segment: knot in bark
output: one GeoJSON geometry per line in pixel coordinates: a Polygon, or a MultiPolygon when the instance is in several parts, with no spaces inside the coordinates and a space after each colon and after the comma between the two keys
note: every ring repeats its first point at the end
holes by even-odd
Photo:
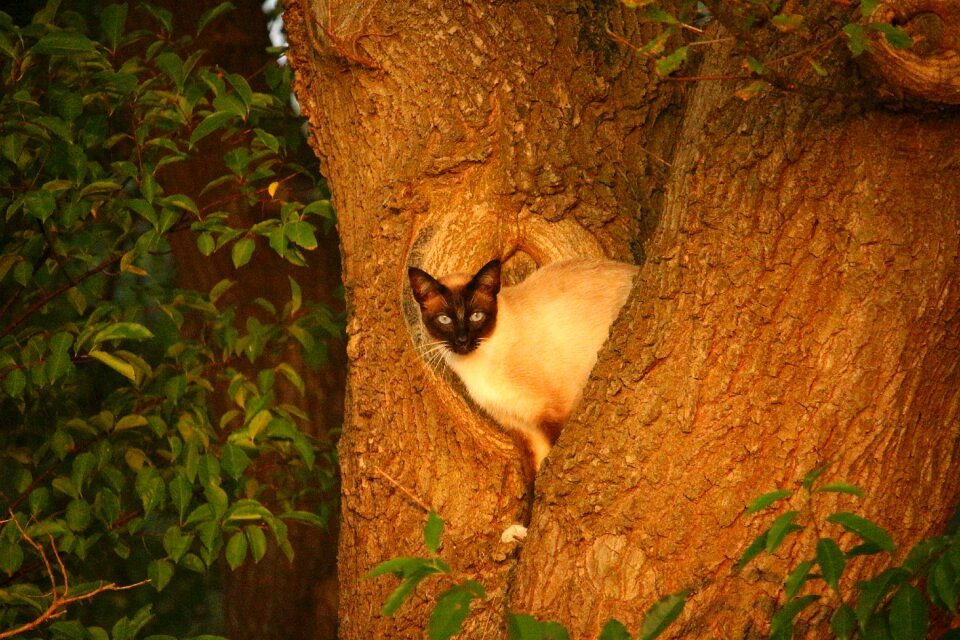
{"type": "Polygon", "coordinates": [[[869,22],[890,24],[906,32],[913,40],[912,46],[903,49],[894,47],[878,34],[870,54],[870,69],[883,83],[882,90],[899,98],[911,98],[943,104],[960,104],[960,3],[956,0],[882,0],[869,17],[869,22]]]}

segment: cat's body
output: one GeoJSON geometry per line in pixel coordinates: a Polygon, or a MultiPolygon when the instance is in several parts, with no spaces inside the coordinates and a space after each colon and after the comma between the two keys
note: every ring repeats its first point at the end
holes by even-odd
{"type": "Polygon", "coordinates": [[[456,274],[437,280],[419,269],[410,268],[410,281],[429,335],[448,344],[444,356],[449,367],[461,378],[472,398],[500,424],[522,434],[531,445],[533,470],[537,470],[578,401],[611,325],[628,296],[637,266],[606,260],[576,258],[552,263],[538,270],[520,284],[500,289],[500,262],[487,263],[476,275],[456,274]],[[437,320],[445,315],[449,322],[437,320]]]}

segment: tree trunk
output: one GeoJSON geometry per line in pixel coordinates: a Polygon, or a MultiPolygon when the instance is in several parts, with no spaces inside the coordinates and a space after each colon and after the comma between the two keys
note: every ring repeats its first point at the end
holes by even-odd
{"type": "MultiPolygon", "coordinates": [[[[749,500],[770,489],[795,487],[806,472],[828,463],[830,480],[855,482],[869,493],[861,504],[849,496],[817,497],[811,515],[853,510],[894,531],[902,548],[941,530],[960,494],[956,462],[960,449],[960,258],[957,114],[863,108],[846,97],[770,93],[743,104],[731,82],[684,84],[659,81],[622,41],[644,41],[634,13],[615,3],[527,2],[326,3],[290,0],[286,14],[301,99],[338,209],[348,307],[348,399],[341,446],[343,513],[339,563],[342,638],[421,637],[437,585],[421,591],[390,620],[378,612],[396,581],[362,576],[382,559],[423,554],[423,506],[437,510],[448,523],[441,552],[459,576],[481,581],[490,596],[468,620],[464,638],[502,637],[504,609],[562,621],[576,638],[595,637],[606,619],[616,616],[635,632],[643,613],[658,597],[689,587],[694,593],[674,631],[677,637],[757,637],[765,631],[787,567],[813,554],[805,536],[735,577],[731,566],[766,521],[743,513],[749,500]],[[644,263],[640,276],[578,409],[539,474],[529,537],[519,548],[499,542],[502,529],[524,518],[519,457],[507,438],[464,399],[457,381],[428,367],[416,353],[421,337],[404,278],[409,263],[436,273],[475,269],[491,257],[504,256],[514,278],[564,255],[603,255],[644,263]]],[[[738,62],[718,39],[697,75],[730,76],[738,62]]],[[[827,622],[814,610],[805,632],[816,638],[827,622]]],[[[876,565],[866,561],[851,567],[850,581],[876,565]]],[[[855,85],[855,66],[848,61],[839,71],[855,85]]]]}

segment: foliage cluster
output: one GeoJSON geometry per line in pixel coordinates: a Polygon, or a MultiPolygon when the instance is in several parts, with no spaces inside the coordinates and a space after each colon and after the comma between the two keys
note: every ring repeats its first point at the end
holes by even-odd
{"type": "Polygon", "coordinates": [[[913,43],[909,34],[899,26],[877,19],[875,12],[880,0],[862,0],[849,2],[821,3],[826,9],[815,4],[773,0],[700,1],[682,0],[678,3],[668,3],[657,0],[621,0],[626,6],[637,9],[642,20],[660,25],[660,33],[635,49],[638,56],[648,58],[658,75],[669,76],[683,69],[698,47],[719,42],[714,35],[709,35],[706,26],[715,21],[722,25],[728,35],[720,39],[732,41],[742,61],[742,75],[722,78],[745,81],[736,95],[747,101],[770,87],[813,94],[838,92],[840,87],[823,84],[823,80],[831,75],[831,59],[836,43],[844,43],[852,56],[856,57],[872,49],[879,37],[895,48],[909,48],[913,43]]]}
{"type": "Polygon", "coordinates": [[[294,179],[313,182],[316,171],[295,164],[301,124],[290,107],[289,70],[274,65],[264,71],[269,92],[254,91],[245,77],[202,64],[195,37],[232,6],[227,2],[203,15],[194,35],[174,36],[170,12],[145,4],[138,7],[154,26],[151,30],[129,31],[127,4],[107,5],[91,23],[52,0],[24,27],[0,12],[0,524],[0,631],[0,637],[31,631],[39,637],[127,640],[149,631],[157,594],[176,576],[204,574],[224,557],[231,568],[263,558],[271,541],[290,557],[289,523],[326,524],[323,508],[300,510],[305,496],[330,489],[334,480],[333,450],[306,432],[310,420],[296,400],[305,393],[303,378],[281,355],[295,352],[312,365],[323,364],[325,340],[341,338],[342,320],[324,306],[306,303],[294,278],[281,308],[265,299],[229,302],[232,280],[223,280],[207,292],[177,288],[171,244],[175,237],[191,239],[203,255],[228,250],[236,268],[250,262],[259,238],[292,265],[304,265],[306,252],[317,247],[316,229],[330,226],[333,216],[319,184],[312,187],[313,203],[275,199],[278,185],[294,179]],[[202,147],[221,148],[221,174],[198,195],[180,192],[169,168],[194,162],[202,147]],[[84,621],[77,604],[107,593],[106,618],[84,621]],[[250,206],[264,212],[255,226],[241,227],[229,211],[250,206]]]}
{"type": "MultiPolygon", "coordinates": [[[[392,616],[426,577],[439,576],[453,584],[438,596],[425,632],[430,640],[448,640],[459,633],[470,611],[472,601],[487,598],[483,586],[472,579],[459,579],[448,564],[438,556],[444,524],[439,515],[431,510],[423,530],[423,542],[431,557],[399,557],[382,562],[367,573],[368,578],[391,574],[402,580],[383,605],[381,615],[392,616]]],[[[682,613],[689,591],[682,591],[665,597],[648,608],[636,640],[654,640],[682,613]]],[[[509,640],[569,640],[569,633],[563,625],[554,621],[540,621],[531,615],[508,613],[506,622],[509,640]]],[[[633,637],[621,622],[612,618],[605,625],[598,640],[629,640],[633,637]]]]}
{"type": "MultiPolygon", "coordinates": [[[[887,553],[892,557],[898,548],[889,533],[874,522],[850,512],[834,512],[824,520],[835,525],[839,537],[819,536],[813,558],[798,563],[784,580],[782,604],[770,619],[770,640],[790,640],[801,613],[815,605],[830,615],[832,636],[840,640],[868,639],[883,640],[924,640],[931,628],[929,610],[932,606],[956,617],[960,598],[960,532],[920,540],[901,561],[854,585],[843,580],[844,572],[858,557],[887,553]],[[862,542],[844,550],[839,536],[846,533],[862,542]]],[[[482,585],[470,579],[458,580],[449,565],[437,556],[444,524],[436,513],[430,512],[423,531],[424,545],[432,556],[395,558],[381,563],[368,573],[368,578],[391,574],[402,580],[384,604],[381,615],[392,616],[425,578],[437,574],[453,584],[437,597],[426,629],[429,640],[448,640],[461,630],[473,600],[487,598],[482,585]]],[[[846,483],[818,483],[826,467],[809,472],[801,482],[805,510],[785,510],[747,547],[733,570],[739,573],[761,553],[773,554],[789,537],[812,525],[819,534],[824,524],[813,521],[812,503],[815,497],[835,493],[864,497],[861,489],[846,483]],[[805,517],[811,520],[806,526],[799,523],[805,517]]],[[[691,591],[687,590],[666,596],[648,608],[636,639],[652,640],[662,634],[681,614],[691,591]]],[[[508,614],[507,629],[510,640],[569,640],[568,630],[558,622],[542,622],[529,615],[508,614]]],[[[794,499],[795,491],[780,490],[760,495],[745,509],[748,514],[758,513],[778,503],[794,499]]],[[[622,623],[612,618],[603,628],[597,640],[629,640],[633,637],[622,623]]],[[[939,636],[940,640],[960,640],[960,629],[953,629],[939,636]]]]}
{"type": "MultiPolygon", "coordinates": [[[[843,579],[845,570],[859,557],[887,553],[892,559],[898,548],[888,532],[874,522],[850,512],[835,512],[826,517],[824,524],[812,518],[812,500],[827,493],[844,493],[862,497],[864,493],[854,485],[839,483],[817,484],[824,468],[808,473],[801,483],[806,508],[784,511],[748,547],[737,563],[737,570],[741,569],[762,552],[772,554],[791,536],[811,526],[818,534],[832,523],[861,542],[844,550],[841,540],[826,536],[818,536],[813,557],[798,563],[784,581],[782,605],[771,620],[771,640],[787,640],[793,636],[795,618],[805,609],[816,606],[830,613],[832,637],[844,640],[859,638],[902,640],[920,640],[926,638],[931,625],[929,611],[931,606],[956,616],[960,594],[960,533],[923,539],[913,546],[899,564],[891,564],[876,575],[853,585],[843,579]],[[806,585],[814,586],[813,593],[803,593],[806,585]],[[798,523],[805,516],[808,521],[805,526],[798,523]],[[818,589],[816,582],[826,583],[818,589]]],[[[747,512],[755,513],[795,496],[793,491],[781,490],[762,495],[751,503],[747,512]]],[[[960,639],[960,628],[938,636],[943,640],[960,639]]]]}

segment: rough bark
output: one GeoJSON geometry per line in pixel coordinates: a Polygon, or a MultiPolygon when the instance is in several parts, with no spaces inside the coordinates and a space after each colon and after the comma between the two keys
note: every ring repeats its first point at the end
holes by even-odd
{"type": "MultiPolygon", "coordinates": [[[[482,582],[491,596],[469,620],[464,638],[499,638],[504,608],[562,621],[575,637],[594,637],[607,617],[617,616],[635,631],[643,611],[660,596],[690,586],[695,592],[676,631],[689,637],[752,637],[763,632],[785,563],[811,551],[798,542],[757,570],[732,578],[730,567],[760,526],[743,514],[747,501],[770,488],[793,488],[806,471],[829,462],[831,477],[858,483],[871,494],[860,512],[895,530],[903,547],[938,530],[956,504],[960,373],[957,116],[862,110],[839,99],[773,94],[743,105],[726,83],[699,83],[682,94],[648,76],[645,66],[607,34],[640,41],[633,15],[616,4],[545,2],[312,3],[290,0],[286,9],[301,97],[338,207],[349,315],[349,397],[342,445],[343,502],[340,564],[342,638],[422,636],[431,590],[420,593],[391,620],[377,613],[396,582],[361,578],[384,558],[421,554],[422,505],[438,510],[448,523],[442,554],[459,574],[482,582]],[[600,253],[645,264],[631,300],[617,323],[581,405],[539,475],[530,536],[520,550],[499,543],[499,532],[523,516],[522,485],[517,457],[509,441],[463,399],[454,380],[425,366],[414,348],[420,339],[404,282],[408,263],[436,272],[474,268],[494,255],[507,256],[515,276],[563,255],[600,253]]],[[[736,59],[719,49],[706,54],[702,75],[728,76],[736,59]]],[[[856,506],[827,498],[814,513],[856,506]]]]}

